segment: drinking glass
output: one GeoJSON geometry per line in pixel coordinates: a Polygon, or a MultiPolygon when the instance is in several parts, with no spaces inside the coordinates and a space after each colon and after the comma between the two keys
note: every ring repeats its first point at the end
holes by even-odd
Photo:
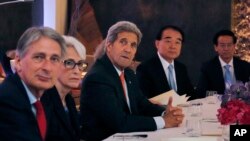
{"type": "Polygon", "coordinates": [[[218,99],[217,96],[217,91],[206,91],[206,99],[205,99],[207,104],[213,104],[217,103],[218,99]]]}
{"type": "Polygon", "coordinates": [[[191,119],[187,119],[186,124],[186,135],[190,137],[197,137],[201,136],[201,120],[198,120],[190,118],[191,119]]]}

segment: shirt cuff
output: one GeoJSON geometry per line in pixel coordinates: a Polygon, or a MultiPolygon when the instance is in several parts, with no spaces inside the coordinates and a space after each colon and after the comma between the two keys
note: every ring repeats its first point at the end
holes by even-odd
{"type": "Polygon", "coordinates": [[[163,129],[165,127],[165,123],[164,119],[160,116],[158,117],[153,117],[156,123],[157,129],[158,130],[159,129],[163,129]]]}

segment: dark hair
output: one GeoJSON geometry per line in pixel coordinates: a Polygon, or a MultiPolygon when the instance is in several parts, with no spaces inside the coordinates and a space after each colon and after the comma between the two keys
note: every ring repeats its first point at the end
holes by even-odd
{"type": "Polygon", "coordinates": [[[184,35],[185,37],[183,30],[182,31],[179,27],[171,25],[167,25],[163,27],[162,27],[158,32],[156,36],[156,40],[161,40],[162,36],[162,34],[164,31],[164,30],[168,29],[172,29],[180,33],[182,37],[182,42],[184,42],[184,35]]]}
{"type": "Polygon", "coordinates": [[[237,41],[237,38],[233,32],[229,30],[222,30],[218,32],[217,32],[214,37],[213,39],[213,43],[214,45],[218,45],[218,38],[221,36],[230,36],[234,39],[233,40],[234,45],[237,41]]]}

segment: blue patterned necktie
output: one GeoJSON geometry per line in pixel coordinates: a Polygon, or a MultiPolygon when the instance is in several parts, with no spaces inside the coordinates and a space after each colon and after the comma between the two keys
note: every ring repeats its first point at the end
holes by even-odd
{"type": "Polygon", "coordinates": [[[224,78],[226,89],[229,89],[232,84],[233,81],[232,76],[230,71],[230,67],[232,66],[228,65],[225,65],[224,67],[225,71],[225,75],[224,78]]]}
{"type": "Polygon", "coordinates": [[[171,88],[172,89],[176,91],[177,91],[176,85],[174,79],[173,74],[174,76],[173,71],[173,66],[171,63],[168,67],[168,81],[171,88]]]}

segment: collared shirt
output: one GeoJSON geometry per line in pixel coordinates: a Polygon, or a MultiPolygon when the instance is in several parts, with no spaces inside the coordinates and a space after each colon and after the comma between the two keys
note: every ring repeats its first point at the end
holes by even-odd
{"type": "MultiPolygon", "coordinates": [[[[164,119],[160,116],[156,117],[153,117],[155,121],[157,128],[157,129],[161,129],[164,128],[165,124],[165,123],[164,119]]],[[[125,84],[125,86],[126,98],[127,102],[130,112],[131,112],[130,106],[130,102],[128,94],[126,80],[124,84],[125,84]]],[[[115,66],[114,67],[116,70],[118,74],[119,77],[122,72],[123,71],[121,71],[115,66]]],[[[163,111],[162,116],[164,113],[163,111]]]]}
{"type": "MultiPolygon", "coordinates": [[[[125,80],[124,86],[125,84],[124,88],[126,89],[124,90],[126,94],[125,93],[126,99],[126,101],[130,111],[131,112],[130,106],[130,102],[128,94],[127,85],[125,80]]],[[[121,71],[116,67],[114,66],[118,74],[118,76],[120,76],[122,72],[123,71],[121,71]]]]}
{"type": "Polygon", "coordinates": [[[174,69],[173,70],[173,77],[176,87],[176,88],[178,91],[178,87],[176,81],[176,76],[174,64],[174,60],[173,59],[172,63],[167,62],[159,53],[158,51],[157,53],[158,55],[161,63],[164,69],[165,74],[168,81],[167,75],[168,76],[169,76],[168,71],[169,73],[168,68],[171,63],[174,69]]]}
{"type": "Polygon", "coordinates": [[[34,106],[34,104],[37,100],[37,99],[32,93],[24,82],[21,80],[22,84],[23,84],[27,94],[29,100],[31,105],[31,109],[34,114],[35,116],[36,114],[36,110],[34,106]]]}
{"type": "Polygon", "coordinates": [[[222,60],[222,59],[219,55],[219,59],[223,72],[223,78],[225,75],[225,71],[224,66],[228,65],[232,66],[229,68],[233,81],[234,84],[236,81],[234,70],[233,59],[231,59],[231,60],[228,64],[222,60]]]}

